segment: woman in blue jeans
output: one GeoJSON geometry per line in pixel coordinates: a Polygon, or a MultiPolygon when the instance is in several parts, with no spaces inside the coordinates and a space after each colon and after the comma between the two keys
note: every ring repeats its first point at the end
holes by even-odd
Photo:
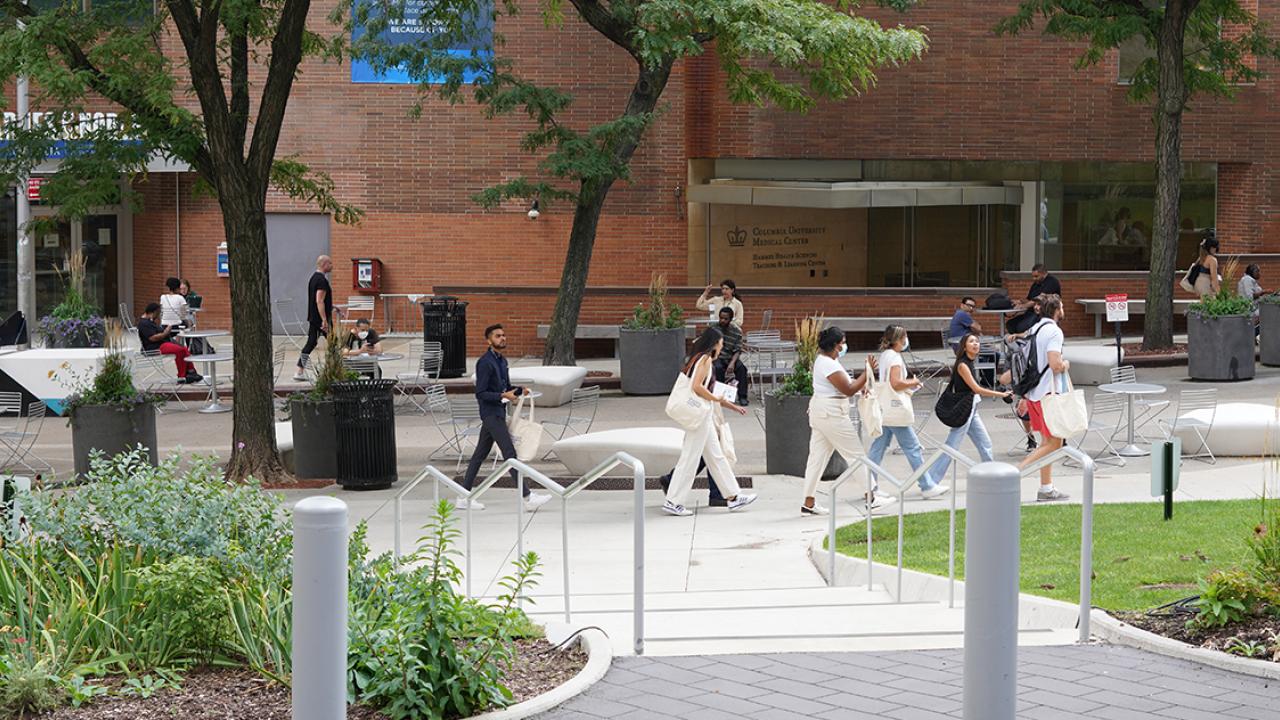
{"type": "MultiPolygon", "coordinates": [[[[984,388],[977,382],[974,365],[980,351],[980,342],[978,336],[969,332],[962,337],[958,346],[957,357],[952,370],[953,386],[956,393],[973,395],[972,409],[969,420],[962,426],[951,429],[945,442],[946,446],[956,449],[967,434],[978,452],[981,461],[988,462],[993,460],[991,440],[977,411],[981,397],[1004,398],[1011,396],[1011,392],[999,392],[984,388]]],[[[938,479],[944,478],[952,457],[944,455],[930,469],[931,476],[938,479]]]]}
{"type": "MultiPolygon", "coordinates": [[[[910,377],[900,352],[910,346],[905,327],[895,325],[887,328],[880,344],[879,379],[881,383],[886,383],[896,392],[914,391],[924,385],[918,378],[910,377]]],[[[912,425],[892,426],[886,422],[883,426],[883,433],[872,442],[868,452],[869,459],[879,466],[892,438],[897,439],[913,471],[919,469],[924,463],[918,438],[912,425]]],[[[938,484],[929,471],[925,472],[918,481],[922,496],[926,498],[938,497],[949,491],[949,487],[938,484]]]]}

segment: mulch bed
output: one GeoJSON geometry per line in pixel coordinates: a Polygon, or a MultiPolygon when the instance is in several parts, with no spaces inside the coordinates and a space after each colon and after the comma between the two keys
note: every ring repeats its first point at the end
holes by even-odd
{"type": "Polygon", "coordinates": [[[1176,344],[1170,348],[1155,350],[1143,350],[1141,343],[1123,343],[1123,347],[1126,358],[1137,357],[1157,357],[1172,356],[1187,353],[1187,345],[1183,344],[1176,344]]]}
{"type": "MultiPolygon", "coordinates": [[[[1280,619],[1271,617],[1256,617],[1227,627],[1210,629],[1188,628],[1186,622],[1192,616],[1184,613],[1151,615],[1146,613],[1112,613],[1119,619],[1143,630],[1195,646],[1213,650],[1224,651],[1236,640],[1245,643],[1254,642],[1272,645],[1280,632],[1280,619]]],[[[1280,662],[1279,657],[1264,659],[1280,662]]]]}
{"type": "Polygon", "coordinates": [[[613,375],[612,371],[594,370],[588,370],[587,377],[593,378],[597,378],[612,377],[613,375]]]}
{"type": "MultiPolygon", "coordinates": [[[[106,697],[80,708],[65,707],[39,717],[43,720],[291,720],[291,691],[247,669],[198,671],[186,676],[178,690],[166,689],[147,699],[106,697]]],[[[579,649],[554,653],[546,639],[518,640],[515,667],[506,680],[516,703],[544,693],[568,681],[586,664],[587,655],[579,649]]],[[[366,707],[354,706],[348,709],[347,720],[386,720],[386,715],[366,707]]]]}
{"type": "Polygon", "coordinates": [[[336,480],[332,479],[296,479],[291,481],[275,483],[263,483],[261,487],[268,490],[288,490],[311,489],[318,489],[328,487],[336,484],[336,480]]]}

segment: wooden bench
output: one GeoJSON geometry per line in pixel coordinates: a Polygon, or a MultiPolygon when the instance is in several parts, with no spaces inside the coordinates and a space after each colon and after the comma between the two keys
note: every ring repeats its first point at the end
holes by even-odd
{"type": "MultiPolygon", "coordinates": [[[[612,340],[614,344],[614,358],[619,356],[620,325],[616,324],[610,325],[590,325],[578,324],[575,333],[575,339],[585,339],[589,340],[604,339],[612,340]]],[[[540,324],[537,328],[537,337],[544,340],[548,337],[550,325],[540,324]]],[[[697,336],[699,328],[686,326],[686,337],[691,339],[697,336]]]]}
{"type": "Polygon", "coordinates": [[[824,327],[837,326],[846,333],[855,332],[868,332],[883,333],[888,325],[900,325],[910,332],[926,332],[935,334],[947,327],[951,320],[951,316],[920,317],[833,317],[829,316],[824,318],[824,327]]]}
{"type": "MultiPolygon", "coordinates": [[[[1074,302],[1083,306],[1083,310],[1086,314],[1094,316],[1095,324],[1095,337],[1102,337],[1103,322],[1106,314],[1106,300],[1102,298],[1088,298],[1084,299],[1078,299],[1074,302]]],[[[1130,298],[1128,302],[1128,314],[1132,315],[1145,315],[1145,299],[1136,299],[1130,298]]],[[[1173,302],[1175,310],[1180,309],[1184,315],[1188,307],[1198,301],[1189,299],[1175,299],[1173,302]]]]}

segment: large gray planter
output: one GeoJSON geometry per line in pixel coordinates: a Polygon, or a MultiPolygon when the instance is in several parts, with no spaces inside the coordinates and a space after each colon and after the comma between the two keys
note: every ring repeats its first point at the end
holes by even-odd
{"type": "Polygon", "coordinates": [[[293,399],[290,403],[290,409],[294,446],[293,452],[295,476],[299,479],[336,479],[338,475],[337,435],[334,403],[330,400],[318,401],[293,399]]]}
{"type": "MultiPolygon", "coordinates": [[[[766,421],[766,473],[771,474],[783,474],[804,477],[811,433],[807,411],[811,396],[791,395],[780,397],[772,393],[766,393],[765,402],[766,421]]],[[[823,474],[823,479],[834,479],[848,467],[838,452],[833,454],[823,474]]]]}
{"type": "Polygon", "coordinates": [[[126,408],[114,405],[88,405],[76,407],[71,416],[74,464],[75,473],[82,477],[86,476],[90,468],[90,452],[98,449],[109,457],[131,450],[140,445],[147,449],[152,464],[157,463],[156,412],[154,405],[146,403],[126,408]]]}
{"type": "Polygon", "coordinates": [[[1255,339],[1252,319],[1249,315],[1209,316],[1198,313],[1187,313],[1188,335],[1188,374],[1193,380],[1236,381],[1253,379],[1255,373],[1255,339]]]}
{"type": "Polygon", "coordinates": [[[686,328],[681,327],[667,330],[633,330],[621,327],[619,344],[621,388],[626,395],[661,395],[670,393],[676,378],[684,368],[686,328]]]}
{"type": "Polygon", "coordinates": [[[1259,302],[1261,330],[1259,346],[1260,350],[1260,359],[1263,365],[1280,366],[1280,303],[1268,302],[1259,302]]]}

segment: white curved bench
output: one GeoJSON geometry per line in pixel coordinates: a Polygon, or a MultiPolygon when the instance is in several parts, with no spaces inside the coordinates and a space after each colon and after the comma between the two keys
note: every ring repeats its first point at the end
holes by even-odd
{"type": "Polygon", "coordinates": [[[1187,420],[1197,424],[1201,434],[1206,436],[1208,449],[1216,456],[1259,456],[1276,453],[1280,448],[1280,416],[1275,406],[1255,403],[1223,403],[1216,406],[1216,411],[1196,410],[1180,416],[1175,433],[1182,441],[1182,452],[1184,456],[1201,451],[1201,442],[1193,428],[1186,424],[1187,420]],[[1212,429],[1205,427],[1212,418],[1212,429]]]}
{"type": "MultiPolygon", "coordinates": [[[[671,471],[679,459],[685,431],[672,427],[638,427],[597,432],[567,438],[557,441],[552,448],[558,458],[572,475],[581,476],[619,451],[626,452],[643,462],[647,476],[661,476],[671,471]]],[[[612,476],[631,476],[630,467],[620,466],[608,474],[612,476]]]]}
{"type": "Polygon", "coordinates": [[[570,402],[574,390],[581,387],[587,375],[587,369],[576,366],[544,366],[540,367],[516,367],[509,370],[510,383],[519,386],[529,386],[534,390],[544,394],[536,401],[539,407],[559,407],[570,402]]]}
{"type": "Polygon", "coordinates": [[[295,472],[293,448],[293,443],[292,426],[291,422],[277,422],[275,425],[275,431],[277,448],[282,463],[287,471],[291,474],[295,472]]]}
{"type": "Polygon", "coordinates": [[[1107,384],[1111,382],[1110,369],[1117,367],[1117,358],[1115,346],[1071,346],[1064,346],[1063,356],[1070,364],[1070,375],[1073,384],[1078,386],[1107,384]]]}

